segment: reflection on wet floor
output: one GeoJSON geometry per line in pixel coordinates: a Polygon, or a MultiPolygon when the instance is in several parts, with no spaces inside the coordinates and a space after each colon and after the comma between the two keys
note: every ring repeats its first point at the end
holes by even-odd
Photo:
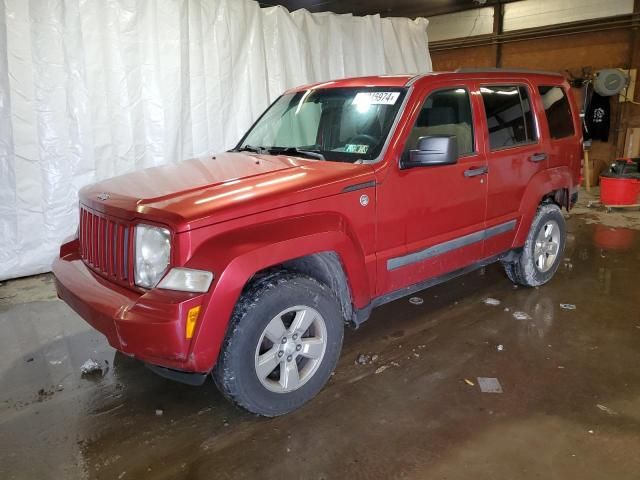
{"type": "Polygon", "coordinates": [[[38,300],[0,297],[0,478],[149,478],[153,479],[206,478],[582,478],[638,479],[640,439],[640,315],[638,300],[640,280],[640,231],[589,225],[576,216],[570,220],[566,256],[557,276],[549,285],[536,289],[513,288],[498,264],[418,294],[424,303],[414,305],[405,298],[380,308],[360,330],[346,333],[343,355],[336,372],[323,392],[303,409],[285,417],[269,420],[254,417],[228,405],[209,381],[202,387],[190,387],[159,378],[136,361],[116,353],[63,303],[51,298],[52,287],[48,275],[32,281],[38,300]],[[480,393],[477,377],[497,378],[504,393],[480,393]],[[82,377],[80,368],[89,357],[101,363],[104,372],[82,377]],[[367,362],[355,362],[360,354],[371,355],[367,362]]]}

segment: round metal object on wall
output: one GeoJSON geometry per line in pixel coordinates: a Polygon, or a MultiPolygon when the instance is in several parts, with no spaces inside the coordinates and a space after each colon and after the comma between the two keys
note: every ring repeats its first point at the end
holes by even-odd
{"type": "Polygon", "coordinates": [[[628,84],[628,76],[622,71],[618,69],[606,69],[597,71],[593,83],[594,89],[600,96],[612,96],[620,93],[628,84]]]}

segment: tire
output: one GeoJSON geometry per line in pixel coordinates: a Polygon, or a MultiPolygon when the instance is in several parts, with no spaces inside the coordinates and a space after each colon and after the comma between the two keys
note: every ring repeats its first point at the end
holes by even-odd
{"type": "Polygon", "coordinates": [[[343,341],[344,320],[338,301],[328,287],[307,276],[281,271],[262,279],[246,289],[236,306],[221,353],[213,373],[214,381],[223,395],[236,405],[258,415],[273,417],[285,414],[297,409],[314,397],[324,386],[337,364],[343,341]]]}
{"type": "Polygon", "coordinates": [[[548,282],[556,272],[562,260],[566,242],[566,223],[559,207],[554,204],[541,204],[534,218],[524,246],[521,252],[513,262],[503,262],[505,273],[512,282],[519,285],[533,287],[542,285],[548,282]]]}

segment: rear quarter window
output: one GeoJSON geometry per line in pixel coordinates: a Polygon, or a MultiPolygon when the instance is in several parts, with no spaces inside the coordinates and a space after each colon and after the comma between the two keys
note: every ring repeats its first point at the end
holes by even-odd
{"type": "Polygon", "coordinates": [[[556,86],[539,86],[539,91],[544,107],[550,134],[553,139],[557,139],[569,137],[575,134],[570,104],[563,88],[556,86]]]}

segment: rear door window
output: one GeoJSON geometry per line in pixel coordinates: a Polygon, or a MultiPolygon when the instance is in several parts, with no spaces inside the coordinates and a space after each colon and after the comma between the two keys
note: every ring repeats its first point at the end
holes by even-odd
{"type": "Polygon", "coordinates": [[[555,86],[540,86],[539,91],[545,110],[551,138],[558,139],[573,136],[575,133],[570,105],[565,92],[561,87],[555,86]]]}
{"type": "Polygon", "coordinates": [[[536,142],[538,137],[527,87],[514,85],[487,85],[480,88],[486,114],[489,133],[489,141],[491,150],[513,147],[518,145],[536,142]]]}

